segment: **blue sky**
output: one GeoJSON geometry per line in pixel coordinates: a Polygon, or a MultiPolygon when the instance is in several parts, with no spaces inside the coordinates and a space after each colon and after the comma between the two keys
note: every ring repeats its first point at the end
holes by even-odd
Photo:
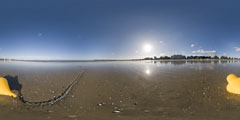
{"type": "Polygon", "coordinates": [[[203,0],[199,1],[195,0],[40,0],[2,0],[0,3],[0,57],[6,57],[22,59],[101,59],[124,58],[139,58],[156,55],[156,56],[177,54],[194,55],[226,55],[234,57],[239,57],[240,53],[240,9],[238,0],[203,0]],[[151,50],[146,50],[146,45],[150,46],[151,50]]]}

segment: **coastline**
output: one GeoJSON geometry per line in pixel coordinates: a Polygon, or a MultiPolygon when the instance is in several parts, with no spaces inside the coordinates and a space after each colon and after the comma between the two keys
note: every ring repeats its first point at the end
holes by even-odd
{"type": "MultiPolygon", "coordinates": [[[[115,62],[124,61],[240,61],[240,59],[158,59],[156,60],[152,59],[154,60],[138,59],[102,59],[86,60],[22,60],[12,59],[10,60],[5,60],[7,61],[15,61],[30,62],[112,62],[117,61],[115,62]]],[[[0,61],[4,61],[4,60],[0,60],[0,61]]]]}

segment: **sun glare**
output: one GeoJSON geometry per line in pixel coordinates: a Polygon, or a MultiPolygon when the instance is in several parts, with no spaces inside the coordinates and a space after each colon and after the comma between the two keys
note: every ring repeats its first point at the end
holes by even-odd
{"type": "Polygon", "coordinates": [[[143,47],[144,52],[148,52],[147,53],[152,51],[152,46],[149,44],[145,44],[143,47]]]}

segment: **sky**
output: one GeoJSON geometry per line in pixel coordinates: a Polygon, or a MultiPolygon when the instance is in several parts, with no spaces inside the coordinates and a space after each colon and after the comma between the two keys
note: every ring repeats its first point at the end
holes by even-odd
{"type": "Polygon", "coordinates": [[[240,1],[236,0],[143,0],[0,0],[0,57],[23,59],[60,59],[64,60],[105,59],[118,59],[139,58],[155,56],[161,56],[177,54],[192,55],[216,55],[220,56],[225,55],[233,57],[239,57],[240,53],[240,6],[239,8],[240,1]]]}

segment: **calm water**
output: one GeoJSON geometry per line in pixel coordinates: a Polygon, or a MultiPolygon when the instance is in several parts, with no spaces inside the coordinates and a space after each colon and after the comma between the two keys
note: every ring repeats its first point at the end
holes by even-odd
{"type": "Polygon", "coordinates": [[[85,71],[84,75],[66,98],[55,105],[49,106],[40,106],[34,107],[25,105],[16,99],[4,96],[0,96],[0,117],[7,120],[18,119],[22,120],[33,119],[76,119],[93,120],[98,119],[102,120],[123,119],[139,120],[156,119],[184,119],[202,119],[228,119],[232,120],[240,118],[240,96],[228,93],[226,90],[226,76],[231,73],[236,74],[240,76],[240,63],[237,61],[204,61],[200,62],[194,61],[134,61],[129,62],[126,61],[122,62],[78,62],[70,63],[58,62],[54,63],[42,62],[0,62],[0,75],[11,78],[23,86],[17,90],[12,90],[16,93],[21,90],[26,99],[32,101],[38,101],[47,100],[55,96],[59,95],[81,70],[85,71]],[[120,113],[115,113],[117,111],[120,113]]]}

